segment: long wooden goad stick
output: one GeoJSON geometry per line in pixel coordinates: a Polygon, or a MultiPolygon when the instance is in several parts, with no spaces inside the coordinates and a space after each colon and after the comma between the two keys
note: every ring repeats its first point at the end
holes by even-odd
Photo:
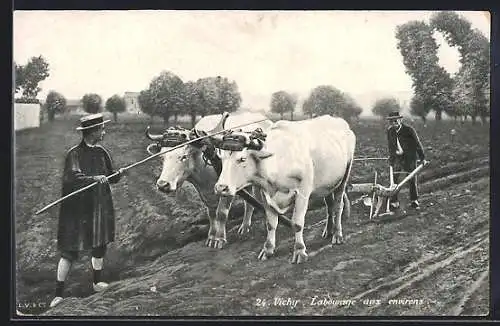
{"type": "MultiPolygon", "coordinates": [[[[220,134],[229,130],[243,127],[249,125],[254,124],[265,121],[268,119],[263,119],[256,121],[252,122],[243,124],[208,134],[204,136],[193,139],[176,146],[170,148],[164,151],[161,151],[146,158],[142,160],[125,167],[121,169],[125,170],[125,171],[144,163],[158,156],[182,147],[191,143],[220,134]]],[[[99,183],[97,181],[93,183],[75,191],[55,201],[36,212],[35,215],[37,215],[45,211],[59,203],[77,194],[95,186],[99,183]]],[[[106,177],[108,180],[113,177],[119,174],[119,172],[116,172],[106,177]]]]}
{"type": "Polygon", "coordinates": [[[389,159],[385,157],[383,158],[374,158],[368,157],[366,158],[355,158],[352,160],[357,161],[375,160],[387,160],[389,159]]]}

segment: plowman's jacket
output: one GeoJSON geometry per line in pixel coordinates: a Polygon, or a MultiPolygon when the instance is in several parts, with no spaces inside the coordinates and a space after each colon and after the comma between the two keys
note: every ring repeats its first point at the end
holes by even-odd
{"type": "MultiPolygon", "coordinates": [[[[115,236],[115,216],[111,191],[109,184],[99,184],[71,197],[62,202],[60,206],[58,229],[58,249],[63,250],[79,251],[101,246],[113,241],[115,236]]],[[[80,144],[70,149],[66,154],[65,162],[62,180],[62,197],[70,193],[94,182],[91,176],[102,175],[108,176],[115,172],[110,155],[101,145],[89,146],[82,140],[80,144]]],[[[118,175],[112,178],[108,179],[109,183],[117,183],[122,176],[118,175]]]]}
{"type": "Polygon", "coordinates": [[[387,134],[389,154],[389,164],[393,166],[397,158],[401,158],[404,164],[408,166],[415,162],[417,159],[424,160],[425,158],[423,147],[417,135],[416,131],[412,127],[402,123],[400,130],[398,131],[393,127],[387,128],[387,134]],[[397,139],[399,139],[399,143],[403,151],[402,155],[396,155],[397,147],[397,139]]]}

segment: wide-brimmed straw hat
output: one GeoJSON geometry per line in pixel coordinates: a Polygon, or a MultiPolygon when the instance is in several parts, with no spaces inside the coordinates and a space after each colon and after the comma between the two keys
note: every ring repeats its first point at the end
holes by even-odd
{"type": "Polygon", "coordinates": [[[75,129],[79,130],[83,130],[88,129],[102,125],[110,121],[111,120],[104,120],[103,114],[101,113],[96,113],[98,114],[93,114],[85,116],[80,119],[80,126],[75,129]]]}
{"type": "Polygon", "coordinates": [[[390,113],[389,114],[386,118],[388,120],[394,120],[401,119],[404,117],[400,115],[399,112],[395,111],[390,113]]]}

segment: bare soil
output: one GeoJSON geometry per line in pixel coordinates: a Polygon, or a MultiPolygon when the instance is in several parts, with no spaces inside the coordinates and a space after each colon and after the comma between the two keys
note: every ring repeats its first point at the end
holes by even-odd
{"type": "MultiPolygon", "coordinates": [[[[327,239],[320,238],[326,213],[324,208],[308,211],[304,235],[309,257],[306,263],[299,265],[289,263],[293,248],[293,232],[285,226],[278,225],[276,256],[263,262],[256,259],[264,243],[266,232],[263,214],[255,213],[250,233],[240,236],[236,233],[243,216],[241,202],[234,204],[228,224],[228,243],[223,250],[204,247],[208,224],[206,210],[191,185],[186,184],[173,196],[162,195],[153,187],[160,170],[160,160],[153,160],[130,171],[129,176],[113,187],[117,218],[117,239],[109,248],[105,263],[104,278],[112,283],[103,293],[92,293],[90,257],[84,254],[73,266],[68,279],[65,300],[53,310],[47,307],[54,294],[56,267],[59,257],[56,248],[57,207],[37,216],[33,213],[60,196],[60,179],[64,152],[79,141],[74,120],[58,120],[52,124],[16,133],[15,186],[16,293],[18,311],[28,314],[89,316],[94,315],[120,316],[141,315],[151,316],[292,315],[401,316],[487,315],[489,311],[489,231],[490,206],[489,185],[489,126],[445,122],[415,125],[431,163],[419,176],[421,210],[416,211],[408,207],[407,190],[401,193],[402,209],[394,215],[368,220],[369,209],[360,203],[353,205],[350,219],[344,222],[345,244],[332,246],[327,239]],[[454,127],[458,132],[451,142],[450,131],[454,127]]],[[[145,157],[148,142],[143,135],[147,122],[130,120],[109,124],[104,145],[110,150],[117,166],[122,167],[145,157]]],[[[384,126],[377,121],[362,120],[351,124],[358,138],[356,157],[386,157],[387,153],[384,126]]],[[[352,172],[352,183],[373,182],[374,170],[378,170],[378,183],[388,186],[387,165],[383,161],[356,162],[352,172]]]]}

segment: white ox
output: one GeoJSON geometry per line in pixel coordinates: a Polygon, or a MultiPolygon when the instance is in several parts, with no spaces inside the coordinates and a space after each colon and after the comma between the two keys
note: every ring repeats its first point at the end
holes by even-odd
{"type": "MultiPolygon", "coordinates": [[[[210,247],[222,249],[226,241],[226,223],[229,211],[234,200],[234,196],[219,196],[214,191],[214,186],[218,178],[217,174],[213,166],[207,164],[203,158],[203,148],[192,145],[187,145],[161,155],[163,159],[162,171],[156,183],[158,190],[165,193],[175,192],[186,181],[193,185],[207,208],[210,225],[206,245],[210,247]]],[[[260,113],[242,112],[240,113],[231,113],[227,118],[223,126],[226,129],[255,121],[264,120],[241,128],[242,131],[249,131],[257,128],[268,129],[273,123],[260,113]]],[[[194,128],[198,132],[203,131],[207,133],[215,129],[221,121],[221,115],[208,115],[198,121],[194,128]]],[[[244,219],[237,233],[242,234],[249,231],[254,207],[244,202],[244,219]]],[[[162,135],[148,135],[149,139],[156,140],[162,139],[162,135]]],[[[254,194],[254,189],[250,189],[249,193],[254,194]]],[[[185,129],[186,137],[190,131],[185,129]]],[[[165,150],[169,147],[164,147],[160,150],[165,150]]],[[[220,151],[223,156],[225,151],[220,151]]]]}
{"type": "Polygon", "coordinates": [[[301,263],[307,259],[306,247],[303,238],[304,219],[311,196],[322,196],[327,206],[327,220],[322,237],[332,236],[332,244],[339,244],[343,242],[341,218],[343,209],[346,186],[349,178],[355,149],[356,137],[345,120],[326,115],[312,119],[297,122],[281,121],[274,124],[267,132],[267,138],[261,150],[244,149],[240,151],[234,151],[223,160],[223,169],[215,188],[216,192],[223,195],[233,195],[239,190],[252,184],[261,186],[266,200],[264,204],[267,218],[267,239],[258,259],[265,260],[274,254],[275,246],[275,234],[278,221],[277,216],[293,209],[292,221],[295,234],[295,242],[292,263],[301,263]]]}

